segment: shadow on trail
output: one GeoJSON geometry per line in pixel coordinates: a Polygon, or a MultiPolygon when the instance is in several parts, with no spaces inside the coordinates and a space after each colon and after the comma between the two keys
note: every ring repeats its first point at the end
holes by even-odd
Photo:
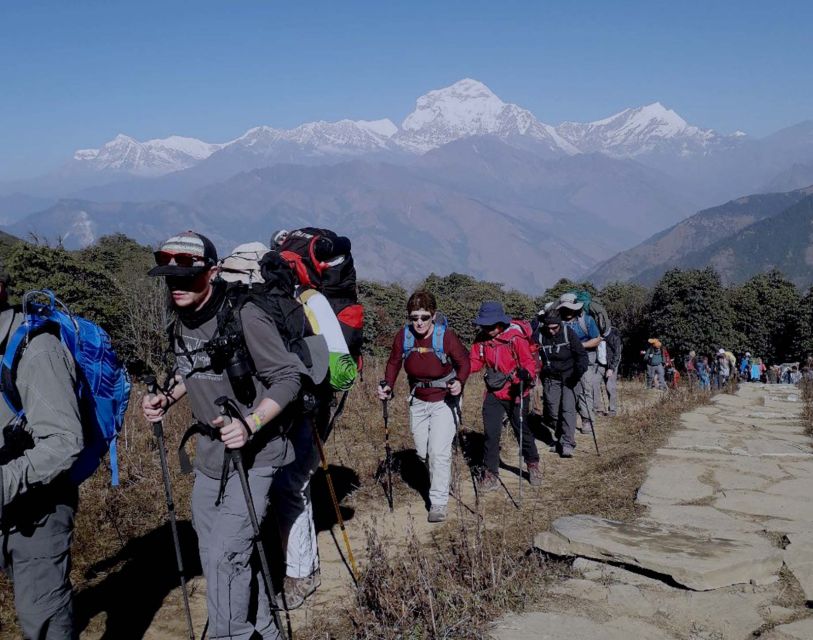
{"type": "MultiPolygon", "coordinates": [[[[77,593],[74,601],[77,628],[81,632],[86,628],[90,620],[101,613],[106,613],[106,625],[102,638],[111,640],[142,638],[149,627],[167,595],[180,585],[170,527],[167,523],[143,536],[130,540],[119,553],[94,565],[87,571],[86,576],[90,578],[99,573],[110,570],[123,561],[122,567],[96,584],[77,593]]],[[[198,555],[197,538],[189,521],[178,521],[178,528],[186,580],[202,574],[198,555]]]]}

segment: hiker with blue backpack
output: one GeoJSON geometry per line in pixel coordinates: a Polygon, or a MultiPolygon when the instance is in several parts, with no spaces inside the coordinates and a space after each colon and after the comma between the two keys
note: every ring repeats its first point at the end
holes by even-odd
{"type": "Polygon", "coordinates": [[[170,310],[174,317],[169,333],[175,362],[174,386],[154,395],[145,395],[141,405],[145,418],[152,423],[161,420],[167,410],[186,395],[196,422],[195,478],[192,494],[192,516],[199,543],[200,558],[206,582],[210,638],[279,638],[281,627],[275,595],[258,529],[268,514],[269,496],[278,470],[293,461],[293,449],[285,435],[303,410],[298,400],[303,378],[308,372],[301,359],[287,348],[274,319],[256,303],[248,301],[231,314],[229,290],[224,281],[216,279],[218,257],[213,243],[206,237],[190,231],[169,238],[155,254],[156,265],[148,275],[165,278],[170,294],[170,310]],[[255,565],[255,549],[261,562],[261,572],[255,565]]]}
{"type": "MultiPolygon", "coordinates": [[[[0,405],[0,526],[2,533],[1,567],[13,581],[17,616],[25,638],[61,639],[78,637],[73,624],[73,604],[70,578],[71,543],[78,500],[78,485],[95,471],[121,426],[129,395],[129,380],[110,345],[109,336],[99,327],[66,311],[49,291],[27,293],[20,308],[8,306],[9,274],[0,271],[0,342],[3,346],[1,370],[3,401],[0,405]]],[[[114,483],[118,482],[114,448],[110,451],[114,483]]]]}
{"type": "Polygon", "coordinates": [[[448,327],[446,318],[438,312],[435,296],[428,291],[418,290],[411,295],[407,303],[407,324],[395,335],[382,382],[377,389],[377,398],[385,403],[391,398],[393,388],[402,367],[406,373],[410,389],[409,401],[410,425],[418,457],[422,460],[427,460],[430,479],[428,522],[442,522],[447,518],[453,442],[456,432],[456,417],[457,405],[470,371],[469,353],[454,331],[448,327]]]}

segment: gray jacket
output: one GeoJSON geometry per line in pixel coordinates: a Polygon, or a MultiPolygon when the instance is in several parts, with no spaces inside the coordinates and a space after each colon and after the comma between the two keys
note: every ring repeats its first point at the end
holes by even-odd
{"type": "MultiPolygon", "coordinates": [[[[0,510],[17,498],[41,487],[45,487],[57,481],[68,482],[67,475],[59,477],[72,467],[83,447],[83,432],[76,392],[77,383],[75,365],[72,355],[56,336],[45,333],[34,337],[24,349],[17,369],[16,384],[26,416],[23,428],[31,437],[34,446],[18,457],[0,466],[0,510]]],[[[3,352],[10,336],[22,323],[22,314],[12,308],[0,312],[0,342],[3,352]]],[[[0,447],[5,446],[5,429],[14,423],[15,415],[5,402],[0,399],[0,447]]]]}
{"type": "MultiPolygon", "coordinates": [[[[257,372],[254,381],[256,396],[254,407],[264,398],[270,398],[285,409],[297,397],[301,384],[300,377],[306,370],[300,359],[287,350],[272,319],[250,302],[240,310],[246,344],[257,372]]],[[[234,399],[234,394],[226,372],[217,373],[212,370],[210,358],[204,350],[189,356],[187,352],[194,352],[214,336],[217,326],[216,315],[193,329],[177,320],[181,339],[174,344],[177,371],[184,380],[195,420],[208,424],[220,414],[214,400],[224,395],[234,399]]],[[[292,461],[294,457],[293,450],[286,438],[278,436],[282,432],[287,431],[294,417],[292,406],[277,418],[262,428],[243,450],[253,461],[254,467],[281,466],[292,461]]],[[[212,478],[219,478],[222,472],[224,453],[223,443],[198,434],[194,467],[212,478]]],[[[243,415],[248,415],[252,409],[237,402],[243,415]]]]}

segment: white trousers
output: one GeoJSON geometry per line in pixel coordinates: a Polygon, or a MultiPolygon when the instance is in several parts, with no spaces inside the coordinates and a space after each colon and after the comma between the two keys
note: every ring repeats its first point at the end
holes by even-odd
{"type": "Polygon", "coordinates": [[[451,448],[455,432],[455,423],[452,409],[445,401],[427,402],[413,398],[410,405],[410,425],[418,457],[425,461],[428,457],[430,480],[429,500],[433,506],[447,505],[448,501],[452,454],[451,448]]]}

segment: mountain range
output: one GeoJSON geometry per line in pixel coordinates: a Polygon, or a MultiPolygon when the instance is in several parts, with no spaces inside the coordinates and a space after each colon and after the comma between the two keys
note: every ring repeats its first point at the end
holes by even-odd
{"type": "Polygon", "coordinates": [[[213,143],[179,136],[143,141],[122,134],[97,149],[80,149],[60,168],[36,179],[0,184],[0,220],[11,233],[61,239],[69,246],[82,246],[111,231],[122,231],[151,244],[183,227],[195,226],[210,234],[223,252],[245,240],[266,239],[271,229],[306,224],[326,225],[352,235],[362,276],[409,281],[432,271],[459,270],[533,291],[564,277],[580,277],[620,253],[705,207],[776,183],[790,189],[801,187],[813,167],[813,123],[801,123],[759,141],[739,132],[727,135],[692,125],[660,103],[627,109],[596,122],[548,125],[520,106],[504,102],[480,81],[465,79],[419,97],[413,110],[398,126],[388,119],[306,123],[289,130],[258,125],[231,141],[213,143]]]}

